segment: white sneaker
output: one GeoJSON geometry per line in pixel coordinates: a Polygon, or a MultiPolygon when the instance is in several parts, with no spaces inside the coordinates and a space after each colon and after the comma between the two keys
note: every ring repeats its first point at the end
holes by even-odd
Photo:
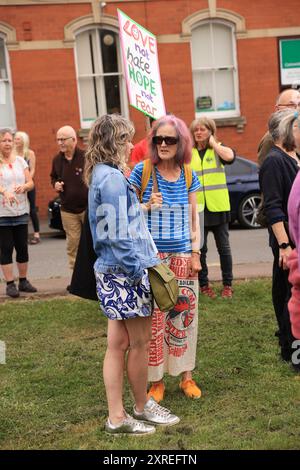
{"type": "Polygon", "coordinates": [[[108,418],[105,425],[105,431],[110,434],[118,435],[125,434],[131,434],[136,436],[140,436],[149,434],[153,434],[156,430],[154,426],[149,425],[133,418],[127,414],[125,419],[121,423],[116,425],[112,424],[108,418]]]}
{"type": "Polygon", "coordinates": [[[171,413],[168,409],[163,407],[156,403],[156,402],[151,396],[146,403],[143,412],[138,412],[134,406],[133,411],[133,415],[136,420],[140,420],[148,422],[156,425],[167,426],[171,426],[176,424],[180,421],[179,417],[171,413]]]}

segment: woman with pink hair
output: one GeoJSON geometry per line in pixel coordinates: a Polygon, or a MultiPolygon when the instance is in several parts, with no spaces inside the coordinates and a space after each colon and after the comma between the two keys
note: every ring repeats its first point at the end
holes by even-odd
{"type": "Polygon", "coordinates": [[[198,314],[198,273],[200,269],[199,253],[200,247],[200,233],[196,205],[196,192],[201,188],[197,177],[190,167],[192,144],[189,130],[183,121],[173,115],[167,115],[154,123],[149,134],[149,159],[136,165],[131,174],[130,181],[136,188],[148,220],[148,226],[163,262],[169,265],[175,274],[179,285],[179,296],[177,304],[171,312],[163,312],[155,305],[152,321],[152,338],[150,346],[148,379],[152,382],[149,394],[159,403],[164,397],[165,388],[163,380],[164,371],[173,376],[182,375],[179,387],[188,398],[200,398],[201,391],[192,378],[192,371],[195,367],[198,314]],[[147,175],[146,168],[151,168],[147,175]]]}

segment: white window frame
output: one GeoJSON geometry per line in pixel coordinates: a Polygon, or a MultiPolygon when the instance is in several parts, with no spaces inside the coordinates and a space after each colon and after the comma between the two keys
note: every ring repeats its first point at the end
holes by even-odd
{"type": "MultiPolygon", "coordinates": [[[[226,21],[219,19],[215,19],[211,20],[205,20],[193,26],[191,32],[193,35],[193,30],[205,25],[209,23],[212,47],[212,52],[214,55],[214,47],[215,49],[213,38],[212,25],[217,23],[222,24],[228,28],[231,32],[233,51],[232,49],[233,57],[233,64],[231,67],[224,63],[223,71],[225,67],[228,70],[233,70],[233,83],[234,89],[235,109],[226,111],[225,110],[215,111],[195,111],[195,117],[198,118],[202,117],[205,115],[213,119],[222,118],[227,118],[240,116],[239,84],[238,72],[237,57],[237,52],[235,32],[235,25],[226,21]]],[[[222,70],[222,67],[218,66],[208,67],[194,68],[192,63],[193,85],[194,90],[194,77],[195,73],[205,71],[215,71],[222,70]]],[[[215,74],[213,72],[213,90],[214,98],[216,95],[215,74]]],[[[191,41],[191,59],[192,57],[192,43],[191,41]]],[[[215,64],[214,56],[213,58],[213,64],[215,64]]],[[[196,98],[194,95],[194,105],[196,98]]]]}
{"type": "MultiPolygon", "coordinates": [[[[76,74],[79,106],[81,127],[83,129],[89,129],[94,121],[92,120],[83,120],[81,98],[80,91],[79,78],[89,78],[93,77],[95,78],[109,76],[120,76],[120,99],[122,115],[127,118],[129,117],[129,113],[128,104],[126,84],[121,55],[119,36],[118,30],[110,25],[101,24],[100,26],[87,26],[77,31],[75,37],[74,58],[75,56],[76,74]],[[76,38],[80,34],[89,31],[93,33],[93,49],[94,51],[100,59],[95,64],[95,74],[79,75],[79,73],[76,38]],[[103,67],[100,46],[100,38],[99,31],[104,29],[116,34],[116,42],[118,66],[119,72],[111,73],[104,73],[102,67],[103,67]]],[[[107,111],[105,93],[104,80],[100,80],[100,86],[99,95],[104,104],[103,108],[98,111],[105,115],[107,111]]]]}
{"type": "Polygon", "coordinates": [[[6,127],[11,129],[13,131],[17,130],[16,129],[16,118],[14,100],[13,93],[13,89],[11,73],[10,63],[8,51],[6,41],[6,35],[0,32],[0,39],[2,39],[4,43],[4,57],[5,55],[7,78],[5,79],[1,79],[0,77],[0,82],[5,82],[9,84],[9,98],[11,102],[12,116],[12,122],[4,126],[1,125],[2,128],[6,127]]]}

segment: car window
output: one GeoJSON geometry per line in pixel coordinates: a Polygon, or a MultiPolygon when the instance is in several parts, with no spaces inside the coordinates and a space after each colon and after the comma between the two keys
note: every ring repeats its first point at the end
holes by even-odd
{"type": "Polygon", "coordinates": [[[226,174],[230,176],[242,175],[251,174],[253,173],[252,165],[246,161],[236,158],[236,159],[232,165],[226,165],[225,168],[226,174]]]}

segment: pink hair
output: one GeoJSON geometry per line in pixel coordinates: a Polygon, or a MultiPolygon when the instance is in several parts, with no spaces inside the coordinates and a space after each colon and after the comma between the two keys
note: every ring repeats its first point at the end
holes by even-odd
{"type": "Polygon", "coordinates": [[[175,158],[176,162],[181,166],[184,164],[190,163],[192,155],[192,140],[190,132],[183,120],[173,115],[167,115],[162,117],[153,123],[151,131],[148,135],[149,145],[149,155],[151,160],[153,164],[157,164],[160,160],[158,155],[157,146],[152,142],[152,138],[156,135],[157,131],[161,126],[166,125],[170,125],[174,127],[176,131],[178,139],[177,152],[175,158]]]}

